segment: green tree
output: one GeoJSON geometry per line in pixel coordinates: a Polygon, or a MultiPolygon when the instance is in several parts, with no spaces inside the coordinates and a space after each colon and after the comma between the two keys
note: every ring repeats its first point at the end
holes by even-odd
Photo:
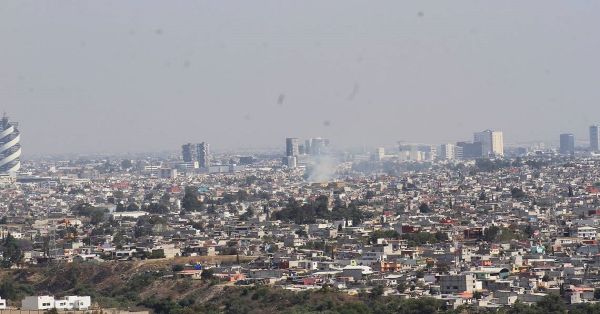
{"type": "Polygon", "coordinates": [[[432,212],[432,210],[428,204],[426,203],[421,203],[419,207],[419,211],[422,213],[428,213],[432,212]]]}
{"type": "Polygon", "coordinates": [[[201,274],[201,278],[205,280],[210,280],[214,278],[214,270],[210,269],[203,269],[201,274]]]}
{"type": "Polygon", "coordinates": [[[193,187],[189,186],[185,188],[184,196],[182,202],[182,208],[188,211],[197,211],[201,209],[202,207],[202,202],[199,201],[198,196],[199,198],[198,191],[193,187]]]}
{"type": "Polygon", "coordinates": [[[8,233],[6,237],[2,243],[3,259],[3,264],[2,262],[3,267],[8,268],[21,262],[23,258],[23,253],[21,249],[17,240],[9,233],[8,233]]]}
{"type": "Polygon", "coordinates": [[[381,285],[377,285],[371,289],[371,297],[376,298],[377,298],[383,295],[385,290],[383,286],[381,285]]]}
{"type": "Polygon", "coordinates": [[[515,187],[511,189],[511,194],[512,198],[519,199],[526,197],[526,195],[524,191],[521,188],[515,187]]]}
{"type": "Polygon", "coordinates": [[[559,295],[555,294],[549,294],[535,305],[544,313],[567,313],[567,306],[563,299],[559,295]]]}

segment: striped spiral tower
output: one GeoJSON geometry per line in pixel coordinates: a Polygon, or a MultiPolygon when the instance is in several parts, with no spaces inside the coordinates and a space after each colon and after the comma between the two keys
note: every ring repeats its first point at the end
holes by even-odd
{"type": "Polygon", "coordinates": [[[20,133],[18,129],[18,123],[10,122],[5,113],[0,121],[0,174],[7,174],[14,175],[21,168],[20,160],[21,152],[20,137],[20,133]]]}

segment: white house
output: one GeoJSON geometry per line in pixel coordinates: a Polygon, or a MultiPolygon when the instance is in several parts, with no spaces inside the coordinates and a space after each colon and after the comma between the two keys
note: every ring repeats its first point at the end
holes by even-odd
{"type": "Polygon", "coordinates": [[[87,310],[91,305],[91,297],[89,296],[67,296],[65,299],[68,301],[69,309],[82,310],[87,310]]]}
{"type": "Polygon", "coordinates": [[[21,310],[45,310],[54,308],[55,304],[54,296],[27,296],[22,300],[21,305],[21,310]]]}
{"type": "Polygon", "coordinates": [[[597,235],[597,229],[593,227],[586,226],[582,226],[582,227],[577,228],[577,237],[581,239],[588,239],[595,240],[597,235]]]}
{"type": "Polygon", "coordinates": [[[7,303],[5,299],[2,299],[0,296],[0,310],[6,309],[7,305],[7,303]]]}
{"type": "Polygon", "coordinates": [[[68,301],[64,299],[56,299],[54,302],[54,308],[58,309],[59,310],[66,310],[70,309],[68,303],[68,301]]]}
{"type": "Polygon", "coordinates": [[[59,310],[87,310],[91,305],[91,296],[67,296],[62,299],[56,299],[52,296],[28,296],[22,300],[21,310],[45,310],[55,308],[59,310]]]}

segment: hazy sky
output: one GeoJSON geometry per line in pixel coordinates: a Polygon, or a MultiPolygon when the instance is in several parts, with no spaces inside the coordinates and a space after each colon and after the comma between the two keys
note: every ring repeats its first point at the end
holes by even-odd
{"type": "Polygon", "coordinates": [[[503,130],[506,143],[530,140],[557,140],[560,132],[574,132],[578,140],[587,139],[587,126],[600,122],[600,1],[353,1],[347,0],[259,1],[42,1],[4,0],[0,2],[0,108],[21,124],[24,153],[111,152],[175,150],[186,141],[209,141],[215,149],[254,146],[265,147],[284,146],[284,137],[330,137],[337,146],[390,145],[399,140],[437,143],[471,139],[473,131],[491,128],[503,130]]]}

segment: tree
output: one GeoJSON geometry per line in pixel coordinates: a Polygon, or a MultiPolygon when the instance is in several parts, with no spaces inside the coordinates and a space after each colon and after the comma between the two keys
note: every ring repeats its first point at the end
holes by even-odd
{"type": "Polygon", "coordinates": [[[550,276],[548,274],[544,274],[543,278],[542,276],[542,281],[545,282],[551,281],[550,280],[550,276]]]}
{"type": "Polygon", "coordinates": [[[567,307],[565,302],[559,295],[555,294],[549,294],[535,305],[544,313],[567,313],[567,307]]]}
{"type": "Polygon", "coordinates": [[[180,264],[174,264],[172,267],[172,271],[175,272],[183,271],[184,270],[184,266],[180,264]]]}
{"type": "Polygon", "coordinates": [[[370,190],[369,189],[366,193],[366,194],[365,198],[367,199],[371,199],[375,197],[375,195],[376,195],[374,191],[370,190]]]}
{"type": "Polygon", "coordinates": [[[101,209],[94,209],[90,214],[90,223],[93,225],[97,225],[105,221],[105,210],[101,209]]]}
{"type": "Polygon", "coordinates": [[[189,186],[185,188],[184,196],[182,202],[182,208],[183,208],[188,211],[197,211],[201,209],[202,207],[202,202],[199,201],[198,196],[198,191],[194,188],[189,186]]]}
{"type": "Polygon", "coordinates": [[[595,289],[594,292],[594,299],[599,300],[600,300],[600,289],[595,289]]]}
{"type": "Polygon", "coordinates": [[[526,195],[522,189],[517,187],[515,187],[511,189],[511,194],[512,198],[516,199],[520,199],[525,197],[526,195]]]}
{"type": "Polygon", "coordinates": [[[214,278],[214,270],[210,269],[203,269],[202,273],[201,274],[201,278],[205,280],[209,280],[214,278]]]}
{"type": "Polygon", "coordinates": [[[399,282],[396,288],[396,290],[400,293],[404,293],[407,288],[407,286],[405,282],[401,281],[402,282],[399,282]]]}
{"type": "Polygon", "coordinates": [[[492,243],[490,242],[495,242],[497,238],[500,231],[500,228],[496,226],[490,226],[489,228],[485,229],[483,237],[483,240],[492,243]]]}
{"type": "Polygon", "coordinates": [[[141,208],[136,204],[134,203],[130,203],[127,207],[126,211],[130,212],[137,211],[141,208]]]}
{"type": "Polygon", "coordinates": [[[295,231],[295,234],[299,236],[298,237],[304,238],[308,238],[308,233],[303,229],[299,229],[295,231]]]}
{"type": "Polygon", "coordinates": [[[419,211],[422,213],[428,213],[432,212],[432,211],[428,204],[426,203],[421,203],[419,207],[419,211]]]}
{"type": "Polygon", "coordinates": [[[383,286],[381,285],[377,285],[371,289],[371,297],[376,298],[377,298],[383,295],[385,290],[383,286]]]}
{"type": "Polygon", "coordinates": [[[435,233],[435,237],[438,242],[445,242],[449,240],[448,234],[444,232],[439,231],[435,233]]]}
{"type": "Polygon", "coordinates": [[[8,233],[2,244],[3,258],[2,267],[9,268],[14,265],[18,264],[22,261],[23,257],[23,253],[16,239],[9,233],[8,233]]]}

